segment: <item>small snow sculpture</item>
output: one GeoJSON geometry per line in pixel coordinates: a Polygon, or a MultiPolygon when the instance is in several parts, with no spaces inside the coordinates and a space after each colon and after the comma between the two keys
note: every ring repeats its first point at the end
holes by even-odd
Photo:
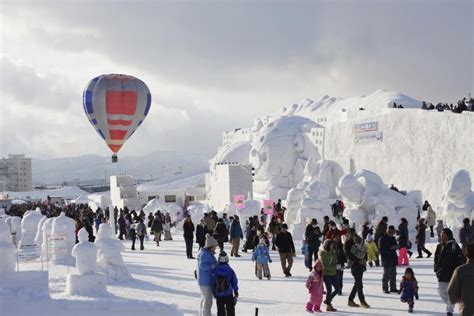
{"type": "Polygon", "coordinates": [[[99,227],[95,244],[98,250],[97,265],[101,271],[107,274],[109,280],[123,280],[131,278],[131,276],[125,267],[121,253],[126,248],[120,240],[112,239],[112,231],[110,225],[102,223],[99,227]]]}
{"type": "Polygon", "coordinates": [[[469,171],[461,169],[446,176],[444,184],[444,191],[446,192],[443,198],[444,206],[441,217],[445,220],[445,224],[452,229],[455,234],[456,239],[458,235],[456,232],[462,227],[462,222],[464,218],[474,219],[474,193],[472,190],[472,184],[469,171]]]}
{"type": "Polygon", "coordinates": [[[41,214],[41,210],[38,206],[35,211],[28,211],[23,218],[21,224],[22,231],[21,233],[22,237],[20,242],[20,246],[24,245],[25,246],[34,245],[39,222],[41,221],[44,216],[41,214]]]}
{"type": "Polygon", "coordinates": [[[39,247],[41,244],[41,249],[43,258],[51,259],[52,258],[47,258],[48,255],[48,246],[53,246],[47,244],[50,242],[52,231],[52,227],[54,219],[55,218],[45,218],[45,220],[40,222],[41,228],[37,235],[35,239],[35,241],[39,247]]]}
{"type": "Polygon", "coordinates": [[[80,228],[78,235],[79,243],[74,246],[72,250],[72,256],[76,258],[76,266],[78,273],[76,274],[71,273],[67,275],[66,282],[66,293],[72,295],[76,295],[96,297],[107,294],[107,280],[105,274],[96,272],[97,268],[96,262],[97,258],[97,248],[95,244],[88,241],[89,234],[84,228],[80,228]]]}
{"type": "Polygon", "coordinates": [[[16,261],[15,254],[15,248],[12,242],[11,238],[10,228],[4,221],[0,221],[0,273],[10,272],[15,271],[15,265],[16,261]]]}
{"type": "Polygon", "coordinates": [[[51,233],[54,238],[56,238],[60,236],[65,238],[66,247],[66,251],[55,251],[53,254],[53,261],[56,263],[63,263],[68,264],[73,262],[73,259],[71,255],[72,248],[74,247],[76,241],[75,230],[75,221],[72,219],[66,216],[64,212],[62,212],[58,217],[54,218],[52,225],[52,231],[51,233]]]}
{"type": "Polygon", "coordinates": [[[363,170],[353,175],[348,174],[344,176],[339,180],[338,189],[340,193],[343,196],[346,209],[343,216],[350,218],[351,223],[355,223],[358,229],[367,220],[376,226],[383,216],[387,216],[390,225],[398,226],[400,222],[400,218],[406,218],[409,224],[410,239],[414,240],[415,234],[413,233],[416,225],[418,211],[415,203],[407,197],[398,192],[388,189],[378,175],[371,171],[363,170]]]}
{"type": "Polygon", "coordinates": [[[6,222],[10,229],[12,243],[17,247],[18,244],[21,239],[21,218],[17,216],[13,216],[8,218],[7,218],[5,222],[6,222]]]}

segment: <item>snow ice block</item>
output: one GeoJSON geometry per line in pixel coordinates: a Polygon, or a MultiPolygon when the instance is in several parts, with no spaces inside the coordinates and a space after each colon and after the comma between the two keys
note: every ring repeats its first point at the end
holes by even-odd
{"type": "Polygon", "coordinates": [[[81,275],[72,273],[67,275],[66,282],[66,288],[65,290],[66,294],[73,295],[85,296],[94,297],[107,295],[107,279],[106,275],[102,273],[84,274],[81,275]]]}

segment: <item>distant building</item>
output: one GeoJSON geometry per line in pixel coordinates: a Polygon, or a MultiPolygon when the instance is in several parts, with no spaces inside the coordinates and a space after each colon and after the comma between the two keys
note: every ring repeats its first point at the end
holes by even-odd
{"type": "Polygon", "coordinates": [[[128,175],[119,175],[115,176],[110,176],[110,188],[111,200],[113,205],[120,209],[124,209],[126,206],[130,211],[134,210],[138,212],[141,210],[142,203],[141,203],[132,177],[128,175]]]}
{"type": "Polygon", "coordinates": [[[0,186],[4,187],[4,191],[12,191],[16,192],[25,191],[32,191],[32,167],[31,158],[26,158],[24,154],[11,154],[6,158],[2,158],[0,161],[0,182],[4,184],[0,186]]]}
{"type": "Polygon", "coordinates": [[[253,199],[252,169],[251,165],[244,165],[237,163],[230,163],[226,162],[224,163],[217,163],[214,170],[209,174],[206,179],[209,190],[210,203],[216,211],[222,211],[233,202],[234,195],[244,195],[249,199],[253,199]]]}

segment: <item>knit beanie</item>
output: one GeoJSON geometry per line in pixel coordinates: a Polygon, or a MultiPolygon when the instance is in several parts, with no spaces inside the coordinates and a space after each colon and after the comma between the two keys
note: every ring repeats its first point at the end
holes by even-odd
{"type": "Polygon", "coordinates": [[[368,234],[366,238],[368,242],[370,242],[374,239],[373,238],[371,234],[368,234]]]}
{"type": "Polygon", "coordinates": [[[206,234],[205,247],[208,248],[215,246],[218,246],[218,242],[209,234],[206,234]]]}
{"type": "Polygon", "coordinates": [[[225,251],[221,251],[218,258],[218,262],[221,263],[227,263],[229,262],[229,258],[226,253],[225,251]]]}

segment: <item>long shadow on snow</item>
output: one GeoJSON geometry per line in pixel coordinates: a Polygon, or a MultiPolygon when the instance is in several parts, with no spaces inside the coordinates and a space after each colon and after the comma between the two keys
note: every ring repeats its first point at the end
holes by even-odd
{"type": "Polygon", "coordinates": [[[200,298],[200,294],[196,293],[169,288],[156,284],[137,279],[134,279],[129,281],[123,282],[118,282],[114,284],[114,285],[148,291],[152,291],[165,292],[163,293],[178,295],[187,297],[191,296],[193,297],[200,298]]]}

